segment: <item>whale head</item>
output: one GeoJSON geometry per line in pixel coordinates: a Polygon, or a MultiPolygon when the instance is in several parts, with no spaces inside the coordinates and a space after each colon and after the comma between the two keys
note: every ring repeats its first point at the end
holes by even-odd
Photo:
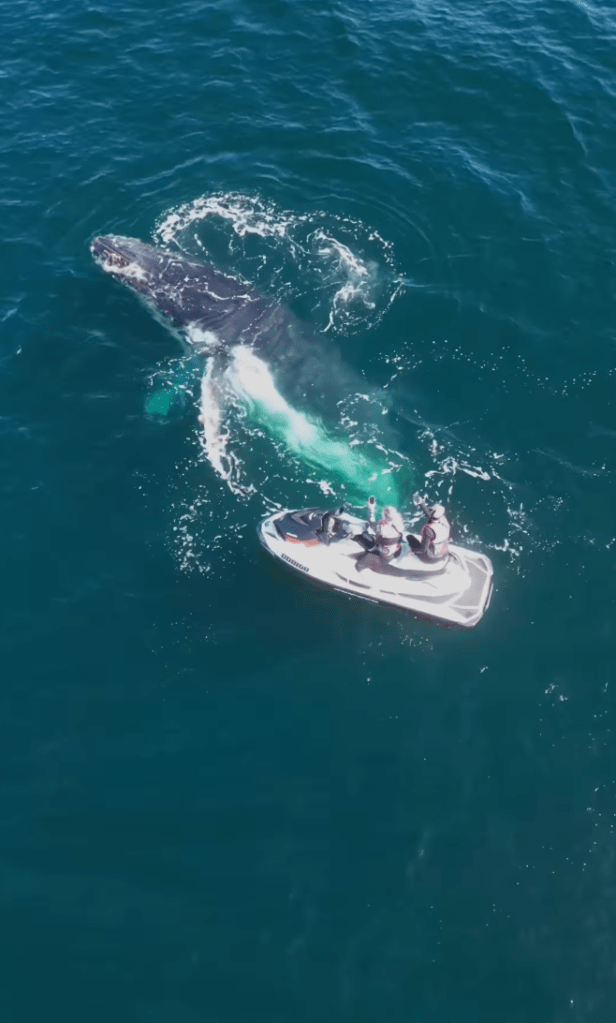
{"type": "Polygon", "coordinates": [[[224,332],[227,344],[239,341],[241,334],[254,326],[257,333],[260,318],[271,306],[265,306],[249,286],[216,270],[211,264],[191,261],[182,254],[142,242],[138,239],[110,235],[94,237],[90,245],[91,254],[103,271],[135,292],[173,328],[181,328],[190,337],[191,332],[224,332]]]}
{"type": "Polygon", "coordinates": [[[106,273],[139,291],[144,290],[155,274],[159,273],[163,252],[132,238],[111,235],[95,237],[91,243],[90,248],[93,258],[106,273]]]}

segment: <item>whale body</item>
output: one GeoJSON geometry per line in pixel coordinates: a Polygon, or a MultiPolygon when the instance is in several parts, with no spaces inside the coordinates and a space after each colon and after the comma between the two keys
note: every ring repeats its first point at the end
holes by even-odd
{"type": "Polygon", "coordinates": [[[193,328],[215,332],[224,327],[226,344],[247,343],[248,338],[260,348],[273,345],[281,307],[261,300],[255,291],[234,278],[224,274],[209,264],[192,262],[184,257],[132,238],[108,236],[95,238],[91,244],[91,253],[104,270],[150,302],[175,326],[187,330],[193,328]]]}
{"type": "Polygon", "coordinates": [[[254,288],[206,263],[194,262],[181,255],[128,237],[100,236],[91,241],[91,253],[104,271],[139,295],[175,332],[179,330],[196,354],[208,357],[201,388],[200,420],[204,428],[204,444],[210,462],[219,474],[229,479],[224,460],[223,410],[231,393],[242,399],[260,424],[306,464],[322,468],[340,482],[347,494],[363,495],[364,490],[375,492],[385,503],[396,499],[397,488],[391,473],[400,467],[400,454],[393,463],[388,453],[397,447],[395,435],[383,424],[384,396],[370,392],[363,377],[344,361],[334,343],[317,338],[288,309],[258,293],[254,288]],[[330,424],[344,425],[340,437],[332,436],[330,424]],[[361,438],[348,436],[348,429],[358,427],[361,438]]]}
{"type": "Polygon", "coordinates": [[[249,347],[275,370],[277,379],[292,400],[310,398],[328,415],[341,399],[366,388],[365,380],[346,363],[333,343],[322,344],[287,308],[258,294],[256,290],[207,263],[195,262],[183,256],[132,238],[117,236],[100,236],[91,242],[92,255],[105,272],[134,291],[157,311],[168,325],[184,334],[188,342],[205,353],[230,350],[239,345],[249,347]]]}

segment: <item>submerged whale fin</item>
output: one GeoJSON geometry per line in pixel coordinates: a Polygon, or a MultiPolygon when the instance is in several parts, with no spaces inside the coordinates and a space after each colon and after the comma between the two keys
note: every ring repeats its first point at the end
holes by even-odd
{"type": "Polygon", "coordinates": [[[149,415],[158,416],[167,416],[176,408],[183,409],[186,405],[187,397],[194,395],[192,386],[196,381],[197,375],[201,374],[203,367],[203,359],[196,357],[187,357],[174,360],[155,373],[151,381],[153,386],[144,403],[145,412],[149,415]]]}

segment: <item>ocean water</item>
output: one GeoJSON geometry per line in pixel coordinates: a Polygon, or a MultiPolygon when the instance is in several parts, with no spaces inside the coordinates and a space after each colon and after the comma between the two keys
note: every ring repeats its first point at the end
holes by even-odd
{"type": "Polygon", "coordinates": [[[570,0],[466,2],[295,0],[77,3],[17,0],[3,6],[0,87],[2,250],[0,382],[0,538],[3,572],[0,710],[0,938],[0,1020],[153,1023],[342,1023],[609,1023],[616,1013],[614,680],[615,458],[616,18],[613,5],[570,0]],[[463,539],[491,556],[496,576],[492,606],[476,630],[456,631],[309,587],[269,560],[256,541],[256,524],[270,510],[378,494],[409,512],[415,489],[445,503],[463,539]],[[328,373],[332,391],[319,407],[302,397],[310,380],[284,392],[275,367],[243,360],[227,407],[215,421],[207,397],[207,367],[90,259],[92,237],[110,232],[179,245],[190,257],[207,259],[288,307],[316,341],[313,374],[328,373]]]}

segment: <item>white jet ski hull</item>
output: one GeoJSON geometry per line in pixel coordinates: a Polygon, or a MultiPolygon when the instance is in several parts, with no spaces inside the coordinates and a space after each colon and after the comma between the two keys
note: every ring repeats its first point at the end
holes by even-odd
{"type": "Polygon", "coordinates": [[[335,590],[376,603],[392,606],[419,616],[465,627],[476,626],[489,605],[493,586],[493,567],[486,555],[450,544],[448,558],[428,563],[413,552],[407,540],[403,540],[401,554],[390,562],[367,550],[355,537],[366,532],[367,522],[347,512],[330,513],[325,509],[312,508],[295,511],[284,510],[269,516],[258,527],[259,538],[269,553],[293,570],[335,590]],[[336,535],[318,527],[329,514],[338,525],[336,535]]]}

